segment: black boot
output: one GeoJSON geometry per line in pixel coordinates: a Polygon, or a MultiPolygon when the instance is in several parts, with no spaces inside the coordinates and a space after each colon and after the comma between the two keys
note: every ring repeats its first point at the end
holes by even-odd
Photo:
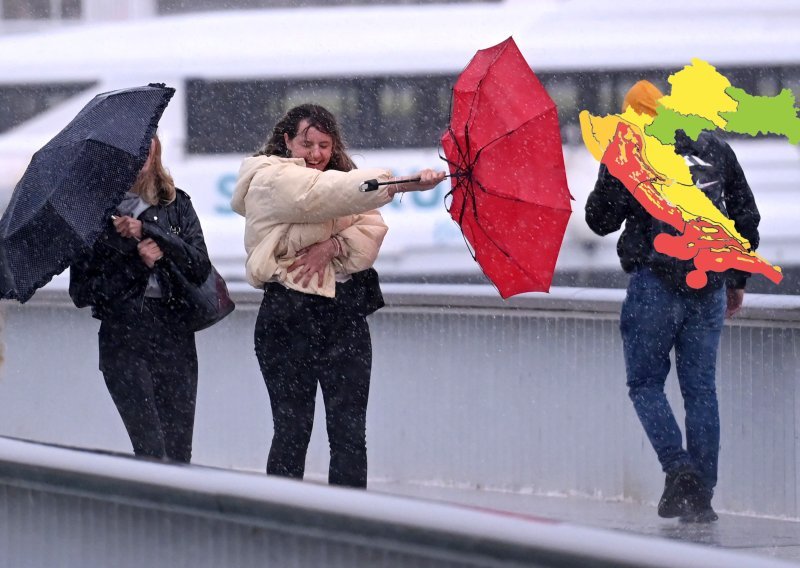
{"type": "Polygon", "coordinates": [[[702,482],[692,468],[681,468],[667,473],[664,491],[658,505],[658,515],[664,518],[684,517],[694,512],[693,502],[695,502],[699,493],[703,487],[702,482]]]}
{"type": "Polygon", "coordinates": [[[710,523],[718,520],[718,516],[711,506],[711,502],[712,492],[704,488],[689,499],[690,509],[688,513],[681,515],[679,521],[682,523],[710,523]]]}

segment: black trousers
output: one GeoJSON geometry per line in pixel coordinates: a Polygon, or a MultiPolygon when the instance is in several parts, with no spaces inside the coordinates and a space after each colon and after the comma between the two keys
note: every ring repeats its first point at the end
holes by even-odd
{"type": "Polygon", "coordinates": [[[177,328],[159,299],[146,298],[141,312],[125,317],[102,320],[99,332],[100,369],[103,373],[107,387],[126,428],[136,455],[188,463],[191,458],[193,429],[197,388],[198,365],[194,333],[177,328]]]}
{"type": "Polygon", "coordinates": [[[337,298],[333,299],[292,291],[279,284],[267,284],[255,327],[255,350],[268,391],[273,416],[274,432],[267,465],[268,474],[301,479],[304,474],[306,454],[313,426],[317,383],[321,386],[326,414],[326,421],[330,450],[329,484],[365,488],[367,481],[366,416],[372,358],[371,340],[366,316],[353,309],[351,300],[354,286],[352,282],[337,285],[337,298]]]}

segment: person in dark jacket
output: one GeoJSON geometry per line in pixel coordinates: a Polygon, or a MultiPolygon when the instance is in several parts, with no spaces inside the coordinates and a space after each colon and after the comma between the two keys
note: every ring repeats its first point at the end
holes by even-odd
{"type": "MultiPolygon", "coordinates": [[[[587,225],[598,235],[607,235],[626,225],[616,245],[622,268],[631,275],[621,314],[620,324],[630,398],[666,475],[665,487],[657,510],[661,517],[678,517],[685,522],[710,522],[718,519],[710,502],[716,484],[720,438],[719,414],[715,383],[717,352],[725,316],[732,317],[741,307],[748,274],[732,270],[722,273],[710,273],[707,285],[699,290],[687,286],[686,276],[693,268],[691,261],[683,261],[657,252],[652,242],[660,233],[677,234],[673,228],[651,216],[624,186],[602,164],[595,187],[588,198],[585,209],[587,225]],[[670,367],[669,353],[674,347],[677,373],[686,413],[686,449],[682,443],[681,432],[664,392],[664,386],[670,367]]],[[[684,157],[695,184],[723,214],[734,221],[736,229],[756,248],[759,240],[758,227],[760,216],[746,178],[731,148],[715,135],[704,131],[695,142],[680,130],[676,132],[675,152],[684,157]]],[[[648,81],[639,81],[628,94],[622,111],[629,105],[639,112],[655,115],[656,101],[663,95],[648,81]]]]}
{"type": "Polygon", "coordinates": [[[173,180],[162,164],[160,141],[154,136],[149,156],[132,189],[127,192],[108,228],[91,248],[71,266],[69,292],[77,307],[91,306],[93,316],[101,320],[99,335],[99,362],[107,387],[128,432],[135,455],[189,463],[191,456],[198,368],[194,333],[181,323],[181,300],[169,276],[179,270],[191,283],[202,284],[211,268],[199,220],[187,194],[174,186],[173,180]]]}

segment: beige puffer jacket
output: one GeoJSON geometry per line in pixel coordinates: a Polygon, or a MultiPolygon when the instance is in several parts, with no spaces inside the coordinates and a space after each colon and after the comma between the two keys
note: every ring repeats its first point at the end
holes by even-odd
{"type": "Polygon", "coordinates": [[[347,172],[331,170],[323,172],[305,167],[305,160],[270,156],[247,157],[242,163],[231,205],[233,210],[246,218],[244,243],[247,254],[246,275],[251,286],[259,288],[269,281],[276,280],[288,287],[306,293],[335,297],[336,274],[350,274],[372,267],[388,228],[376,208],[392,201],[385,186],[373,192],[361,192],[358,187],[367,179],[389,180],[391,173],[383,169],[358,169],[347,172]],[[312,278],[308,288],[293,282],[287,271],[301,249],[326,240],[335,235],[343,242],[343,254],[332,262],[326,270],[322,286],[318,286],[318,278],[312,278]]]}

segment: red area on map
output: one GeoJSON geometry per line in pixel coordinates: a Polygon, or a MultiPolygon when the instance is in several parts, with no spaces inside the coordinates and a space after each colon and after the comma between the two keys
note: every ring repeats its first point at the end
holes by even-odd
{"type": "Polygon", "coordinates": [[[699,217],[685,221],[679,209],[666,200],[652,184],[661,178],[644,159],[642,152],[644,146],[642,137],[632,126],[624,122],[620,122],[613,138],[606,150],[601,161],[645,209],[653,217],[668,224],[682,234],[675,236],[664,233],[656,236],[653,243],[656,251],[683,260],[692,260],[695,268],[686,275],[686,282],[691,288],[699,289],[707,285],[707,272],[722,272],[731,268],[763,275],[778,285],[783,277],[781,271],[747,249],[721,225],[699,217]]]}

